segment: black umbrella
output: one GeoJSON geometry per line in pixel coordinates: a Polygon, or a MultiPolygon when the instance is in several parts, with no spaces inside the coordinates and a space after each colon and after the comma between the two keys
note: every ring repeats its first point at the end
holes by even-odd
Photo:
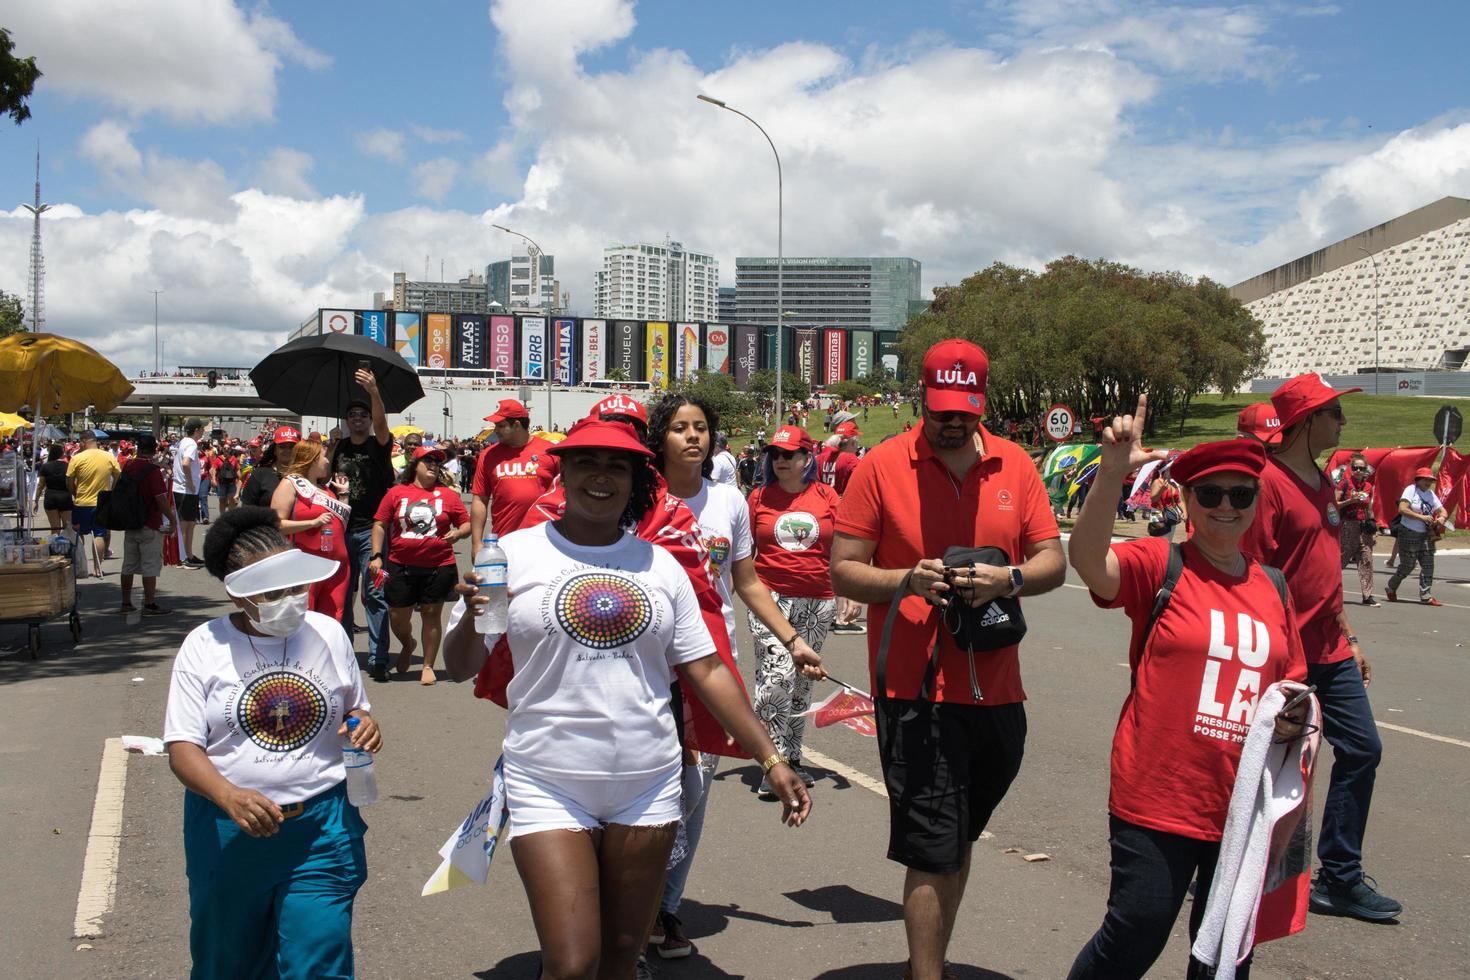
{"type": "Polygon", "coordinates": [[[326,333],[296,339],[287,343],[262,359],[249,373],[261,399],[300,415],[340,417],[349,401],[366,398],[365,390],[352,379],[356,369],[365,365],[373,371],[386,412],[398,414],[425,395],[417,373],[399,354],[366,337],[344,334],[326,333]]]}

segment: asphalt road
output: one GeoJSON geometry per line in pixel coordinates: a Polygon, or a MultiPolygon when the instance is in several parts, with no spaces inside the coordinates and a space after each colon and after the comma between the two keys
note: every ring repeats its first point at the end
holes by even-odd
{"type": "MultiPolygon", "coordinates": [[[[181,790],[162,758],[129,756],[116,901],[99,938],[71,938],[104,738],[126,734],[159,735],[173,652],[189,628],[225,610],[220,586],[205,573],[166,569],[162,586],[176,616],[128,629],[117,615],[116,562],[105,579],[81,584],[86,635],[73,649],[62,624],[47,625],[41,661],[9,649],[0,655],[0,822],[0,933],[5,975],[20,977],[177,977],[187,974],[187,909],[181,845],[181,790]]],[[[1398,924],[1376,925],[1313,916],[1304,934],[1261,947],[1256,958],[1258,978],[1452,978],[1466,975],[1466,881],[1470,878],[1470,716],[1464,709],[1470,656],[1470,557],[1441,557],[1438,610],[1403,604],[1349,611],[1376,669],[1371,694],[1386,744],[1367,843],[1367,871],[1408,909],[1398,924]]],[[[1022,773],[980,844],[951,952],[961,977],[1060,977],[1101,919],[1107,890],[1106,799],[1110,735],[1127,686],[1125,618],[1097,610],[1076,585],[1026,603],[1029,633],[1022,650],[1031,732],[1022,773]],[[1050,859],[1028,864],[1021,855],[1040,852],[1050,859]]],[[[808,748],[835,763],[817,785],[814,817],[798,831],[779,826],[776,806],[756,800],[757,769],[732,761],[721,767],[683,914],[698,954],[660,967],[667,978],[897,978],[904,957],[899,868],[886,861],[886,802],[873,788],[879,773],[874,740],[837,726],[809,733],[808,748]]],[[[359,972],[363,977],[535,977],[537,943],[509,854],[497,858],[488,884],[421,899],[418,891],[437,863],[436,849],[480,796],[503,731],[503,712],[453,683],[423,689],[413,679],[368,687],[388,745],[377,761],[383,800],[367,811],[370,879],[359,895],[354,926],[359,972]]],[[[864,637],[834,637],[825,650],[833,674],[866,684],[864,637]]],[[[1184,916],[1154,976],[1178,976],[1186,953],[1184,916]]],[[[23,630],[0,624],[0,647],[18,645],[23,630]]],[[[1323,758],[1316,797],[1322,797],[1330,754],[1323,758]]]]}

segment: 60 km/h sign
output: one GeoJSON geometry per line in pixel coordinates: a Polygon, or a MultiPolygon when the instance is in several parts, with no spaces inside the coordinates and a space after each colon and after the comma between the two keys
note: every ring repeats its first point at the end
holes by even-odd
{"type": "Polygon", "coordinates": [[[1045,419],[1045,427],[1046,435],[1054,441],[1061,442],[1069,438],[1072,434],[1076,419],[1076,415],[1070,407],[1062,404],[1054,404],[1047,412],[1045,419]]]}

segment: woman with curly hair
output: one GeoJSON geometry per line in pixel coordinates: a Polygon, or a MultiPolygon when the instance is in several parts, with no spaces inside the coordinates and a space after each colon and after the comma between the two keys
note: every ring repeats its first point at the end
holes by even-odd
{"type": "MultiPolygon", "coordinates": [[[[786,803],[782,817],[792,827],[804,822],[811,805],[804,786],[778,754],[710,640],[687,574],[669,553],[631,533],[655,499],[657,475],[647,466],[650,454],[626,423],[583,420],[550,452],[558,455],[566,505],[562,516],[503,537],[511,599],[506,637],[514,661],[503,755],[512,854],[526,890],[542,951],[543,977],[630,977],[652,921],[681,812],[681,752],[669,692],[676,670],[748,753],[763,762],[786,803]]],[[[444,666],[456,681],[476,676],[498,636],[476,634],[472,619],[487,601],[470,584],[457,587],[472,609],[448,632],[444,666]]]]}
{"type": "Polygon", "coordinates": [[[190,942],[194,977],[351,977],[354,971],[351,924],[354,896],[366,878],[365,824],[345,793],[344,740],[375,753],[382,745],[350,643],[338,622],[306,609],[308,586],[334,575],[338,563],[294,548],[279,531],[277,515],[266,507],[237,507],[218,516],[204,542],[204,567],[223,584],[237,611],[196,627],[184,641],[174,664],[165,717],[165,738],[172,770],[184,787],[184,842],[191,919],[190,942]],[[350,733],[346,721],[349,716],[359,721],[350,733]]]}
{"type": "Polygon", "coordinates": [[[348,481],[341,473],[328,483],[329,460],[320,441],[302,440],[294,444],[283,475],[278,479],[269,503],[280,519],[280,529],[298,549],[338,562],[337,571],[329,578],[310,587],[308,607],[341,622],[350,570],[346,531],[351,509],[346,500],[348,481]]]}

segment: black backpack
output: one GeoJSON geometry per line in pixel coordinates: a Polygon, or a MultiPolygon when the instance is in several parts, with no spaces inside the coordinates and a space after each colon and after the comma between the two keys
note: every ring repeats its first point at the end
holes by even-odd
{"type": "Polygon", "coordinates": [[[112,489],[99,494],[95,520],[101,527],[116,531],[139,530],[146,526],[149,515],[149,508],[143,482],[135,478],[125,468],[115,480],[112,489]]]}
{"type": "Polygon", "coordinates": [[[217,477],[219,482],[236,482],[238,475],[238,471],[232,459],[222,460],[217,472],[217,477]]]}

